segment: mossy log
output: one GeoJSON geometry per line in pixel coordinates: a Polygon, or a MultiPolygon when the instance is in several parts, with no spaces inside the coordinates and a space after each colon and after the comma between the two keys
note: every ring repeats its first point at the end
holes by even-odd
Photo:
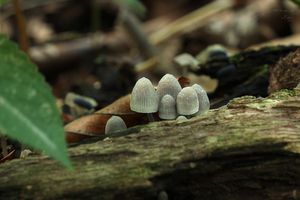
{"type": "Polygon", "coordinates": [[[131,200],[140,199],[152,200],[181,199],[262,200],[300,199],[300,91],[295,89],[277,92],[267,98],[258,98],[246,96],[232,100],[228,105],[186,121],[167,121],[154,123],[129,129],[124,136],[109,138],[79,145],[69,149],[69,153],[75,167],[75,171],[68,171],[48,157],[38,155],[10,161],[0,165],[0,199],[127,199],[131,200]]]}

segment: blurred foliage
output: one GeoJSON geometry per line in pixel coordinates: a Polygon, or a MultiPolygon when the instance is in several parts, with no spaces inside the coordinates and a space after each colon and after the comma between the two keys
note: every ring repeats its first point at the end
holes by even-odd
{"type": "Polygon", "coordinates": [[[122,5],[123,5],[128,8],[128,10],[140,17],[144,17],[146,12],[146,9],[144,5],[138,0],[116,0],[116,2],[122,5]]]}
{"type": "Polygon", "coordinates": [[[300,7],[300,0],[292,0],[292,1],[300,7]]]}
{"type": "Polygon", "coordinates": [[[0,0],[0,6],[8,2],[8,0],[0,0]]]}

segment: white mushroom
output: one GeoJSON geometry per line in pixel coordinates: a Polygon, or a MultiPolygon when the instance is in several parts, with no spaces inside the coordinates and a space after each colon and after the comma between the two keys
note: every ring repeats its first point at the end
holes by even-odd
{"type": "Polygon", "coordinates": [[[130,106],[131,110],[140,113],[154,113],[158,111],[158,96],[150,80],[144,77],[137,81],[133,89],[131,96],[130,102],[130,106]]]}
{"type": "Polygon", "coordinates": [[[113,134],[113,133],[127,129],[127,127],[125,123],[121,117],[117,116],[112,116],[107,122],[105,128],[105,134],[113,134]]]}
{"type": "Polygon", "coordinates": [[[197,94],[195,90],[191,87],[184,87],[179,93],[177,97],[176,103],[177,107],[177,113],[180,115],[192,115],[198,112],[199,110],[199,103],[197,94]]]}
{"type": "Polygon", "coordinates": [[[175,100],[172,96],[167,94],[168,95],[164,95],[161,100],[159,106],[159,117],[162,119],[175,119],[177,115],[176,110],[176,104],[175,100]]]}
{"type": "Polygon", "coordinates": [[[198,97],[199,105],[199,110],[197,114],[198,115],[204,113],[208,111],[210,107],[210,104],[208,96],[205,90],[198,84],[194,84],[192,87],[196,92],[198,97]]]}
{"type": "Polygon", "coordinates": [[[178,81],[174,76],[170,74],[167,74],[162,77],[157,86],[157,91],[160,101],[162,97],[167,94],[171,95],[175,100],[178,94],[181,90],[182,89],[178,81]]]}
{"type": "Polygon", "coordinates": [[[149,121],[154,121],[154,119],[151,113],[154,113],[158,111],[159,100],[158,95],[155,89],[150,80],[144,77],[137,81],[133,89],[131,96],[130,102],[130,106],[131,110],[140,113],[147,113],[147,115],[149,119],[149,121]]]}

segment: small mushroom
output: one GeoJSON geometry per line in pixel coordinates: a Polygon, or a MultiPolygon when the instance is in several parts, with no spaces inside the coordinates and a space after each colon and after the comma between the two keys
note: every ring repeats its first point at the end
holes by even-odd
{"type": "Polygon", "coordinates": [[[199,110],[197,114],[198,115],[204,113],[208,111],[210,107],[210,104],[208,96],[205,90],[198,84],[194,84],[192,87],[196,92],[198,97],[199,105],[199,110]]]}
{"type": "Polygon", "coordinates": [[[228,59],[228,54],[226,50],[222,45],[216,44],[215,45],[211,45],[209,46],[198,54],[196,57],[197,61],[198,60],[199,65],[198,69],[201,65],[203,65],[208,62],[215,59],[220,60],[228,59]]]}
{"type": "Polygon", "coordinates": [[[178,55],[174,58],[174,62],[178,65],[183,69],[183,74],[186,75],[187,73],[188,68],[195,69],[199,68],[198,67],[198,63],[197,59],[196,59],[191,55],[187,53],[183,53],[183,54],[178,55]]]}
{"type": "Polygon", "coordinates": [[[184,121],[188,119],[184,116],[179,116],[175,119],[178,121],[184,121]]]}
{"type": "Polygon", "coordinates": [[[171,95],[175,100],[178,94],[181,90],[182,89],[178,81],[174,76],[170,74],[167,74],[162,77],[157,86],[157,91],[160,101],[162,97],[167,94],[171,95]]]}
{"type": "Polygon", "coordinates": [[[176,104],[175,100],[172,96],[167,94],[168,95],[164,95],[161,100],[159,106],[159,117],[162,119],[175,119],[177,115],[176,110],[176,104]]]}
{"type": "Polygon", "coordinates": [[[131,110],[140,113],[147,113],[149,120],[150,121],[154,121],[153,117],[151,113],[154,113],[158,111],[158,107],[159,101],[158,95],[155,89],[150,80],[144,77],[137,81],[132,91],[130,102],[130,106],[131,110]]]}
{"type": "Polygon", "coordinates": [[[113,133],[127,129],[127,127],[125,123],[121,117],[117,116],[112,116],[107,122],[105,128],[105,134],[113,134],[113,133]]]}
{"type": "Polygon", "coordinates": [[[177,97],[176,103],[177,107],[177,113],[180,115],[186,115],[184,116],[192,115],[198,112],[199,110],[199,102],[198,98],[197,93],[192,87],[184,87],[179,93],[177,97]]]}

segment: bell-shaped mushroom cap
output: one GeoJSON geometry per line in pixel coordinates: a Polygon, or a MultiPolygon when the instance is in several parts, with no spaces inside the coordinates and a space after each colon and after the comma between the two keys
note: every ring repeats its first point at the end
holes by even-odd
{"type": "Polygon", "coordinates": [[[185,67],[190,67],[192,69],[197,69],[198,67],[198,61],[191,55],[187,53],[183,53],[183,54],[178,55],[174,58],[174,62],[179,65],[179,66],[184,68],[185,67]]]}
{"type": "Polygon", "coordinates": [[[131,96],[130,102],[130,106],[131,110],[140,113],[154,113],[158,111],[158,106],[159,102],[157,93],[150,80],[144,77],[137,81],[133,89],[131,96]]]}
{"type": "Polygon", "coordinates": [[[196,92],[198,97],[199,105],[199,110],[197,114],[201,114],[204,113],[209,110],[210,106],[210,104],[208,96],[205,90],[198,84],[194,84],[192,87],[196,92]]]}
{"type": "Polygon", "coordinates": [[[178,81],[174,76],[170,74],[167,74],[162,77],[157,86],[157,91],[160,101],[162,97],[167,94],[171,95],[174,99],[176,99],[178,94],[181,90],[182,89],[178,81]]]}
{"type": "Polygon", "coordinates": [[[105,134],[110,134],[127,129],[127,127],[125,123],[121,117],[117,116],[112,116],[107,122],[105,128],[105,134]]]}
{"type": "Polygon", "coordinates": [[[177,107],[177,113],[180,115],[192,115],[198,112],[199,108],[199,102],[197,94],[195,90],[191,87],[184,87],[179,93],[177,97],[176,103],[177,107]]]}
{"type": "Polygon", "coordinates": [[[172,96],[167,94],[168,95],[164,95],[161,100],[159,106],[159,117],[162,119],[175,119],[177,115],[176,110],[176,104],[175,100],[172,96]]]}
{"type": "Polygon", "coordinates": [[[178,121],[182,121],[189,120],[184,116],[179,116],[175,119],[178,121]]]}

